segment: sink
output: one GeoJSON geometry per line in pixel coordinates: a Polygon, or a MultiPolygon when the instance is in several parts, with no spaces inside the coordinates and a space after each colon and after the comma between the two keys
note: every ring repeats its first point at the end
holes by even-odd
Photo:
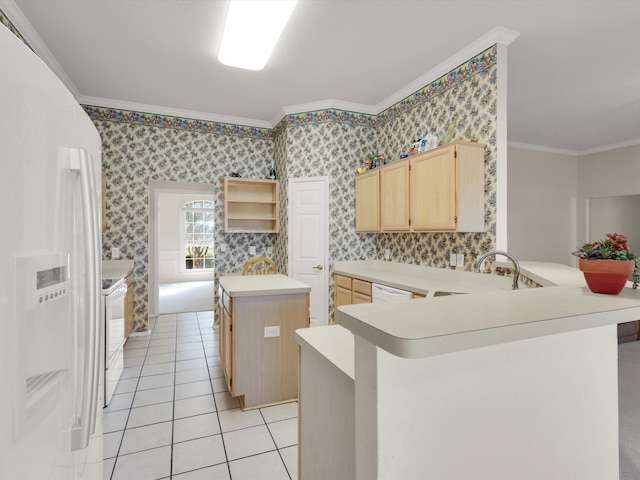
{"type": "Polygon", "coordinates": [[[460,295],[467,294],[464,292],[455,292],[439,291],[435,291],[433,296],[435,297],[444,296],[456,295],[460,295]]]}

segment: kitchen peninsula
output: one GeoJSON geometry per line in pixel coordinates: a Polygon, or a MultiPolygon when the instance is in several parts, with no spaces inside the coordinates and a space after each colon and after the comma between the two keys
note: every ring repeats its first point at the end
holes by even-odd
{"type": "MultiPolygon", "coordinates": [[[[400,303],[348,305],[339,308],[337,325],[295,333],[301,348],[300,434],[300,478],[413,479],[423,478],[454,479],[589,479],[618,478],[617,323],[640,319],[640,292],[627,288],[619,296],[593,295],[580,280],[580,273],[571,267],[523,262],[523,270],[544,287],[512,291],[497,283],[493,289],[487,288],[490,276],[463,272],[457,292],[469,294],[419,299],[400,303]],[[339,393],[332,400],[340,404],[322,407],[306,379],[313,378],[339,393]],[[327,411],[341,412],[346,408],[350,415],[326,415],[327,411]],[[479,280],[474,292],[472,276],[479,280]],[[313,414],[320,411],[322,423],[313,414]],[[316,435],[312,446],[307,439],[316,435]]],[[[438,272],[422,267],[436,289],[438,272]]],[[[341,265],[342,272],[354,274],[355,265],[341,265]]],[[[441,274],[450,277],[457,272],[447,271],[441,274]]]]}
{"type": "Polygon", "coordinates": [[[294,400],[298,398],[298,350],[294,337],[294,330],[309,327],[309,293],[312,287],[281,274],[269,275],[232,275],[219,277],[218,308],[220,323],[219,347],[223,369],[230,394],[239,397],[242,409],[251,409],[294,400]]]}

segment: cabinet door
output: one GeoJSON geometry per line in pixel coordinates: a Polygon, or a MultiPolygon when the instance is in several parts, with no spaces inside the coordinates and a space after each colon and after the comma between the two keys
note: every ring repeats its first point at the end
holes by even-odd
{"type": "Polygon", "coordinates": [[[380,230],[380,203],[379,180],[379,171],[374,171],[358,175],[355,180],[355,212],[356,232],[376,232],[380,230]]]}
{"type": "Polygon", "coordinates": [[[336,308],[343,305],[347,305],[351,304],[352,282],[351,277],[343,276],[345,275],[336,274],[334,275],[335,285],[335,306],[336,308]]]}
{"type": "Polygon", "coordinates": [[[352,295],[352,303],[354,304],[371,303],[372,301],[372,297],[368,295],[353,291],[352,295]]]}
{"type": "Polygon", "coordinates": [[[409,161],[403,161],[396,164],[385,167],[380,173],[381,207],[380,206],[381,216],[380,223],[381,231],[407,231],[410,229],[409,216],[409,161]]]}
{"type": "Polygon", "coordinates": [[[456,168],[455,147],[451,147],[437,150],[430,155],[424,155],[411,160],[411,226],[413,231],[456,231],[456,168]]]}
{"type": "Polygon", "coordinates": [[[337,286],[336,289],[336,308],[343,305],[347,305],[351,304],[351,290],[343,287],[337,286]]]}
{"type": "Polygon", "coordinates": [[[352,281],[352,291],[355,293],[359,293],[371,297],[372,293],[372,283],[367,281],[362,280],[353,278],[352,281]]]}
{"type": "Polygon", "coordinates": [[[129,338],[128,337],[133,329],[134,323],[134,277],[133,272],[128,275],[126,279],[127,289],[125,300],[125,338],[129,338]]]}
{"type": "Polygon", "coordinates": [[[235,388],[233,384],[234,369],[233,354],[234,354],[233,349],[234,342],[233,321],[231,314],[226,308],[222,308],[222,321],[220,334],[223,336],[222,341],[222,347],[221,358],[227,384],[230,394],[234,396],[235,388]]]}

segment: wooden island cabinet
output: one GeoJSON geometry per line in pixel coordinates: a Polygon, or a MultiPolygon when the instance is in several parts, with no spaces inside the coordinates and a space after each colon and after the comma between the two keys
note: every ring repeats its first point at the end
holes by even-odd
{"type": "Polygon", "coordinates": [[[281,274],[271,275],[234,275],[220,277],[218,286],[219,346],[222,365],[230,394],[239,398],[242,409],[252,409],[292,401],[298,399],[298,347],[294,338],[294,330],[309,327],[309,294],[311,287],[281,274]]]}

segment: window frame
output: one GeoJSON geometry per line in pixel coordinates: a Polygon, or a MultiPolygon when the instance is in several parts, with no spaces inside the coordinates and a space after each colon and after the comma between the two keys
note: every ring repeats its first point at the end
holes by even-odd
{"type": "MultiPolygon", "coordinates": [[[[214,202],[210,200],[194,200],[183,203],[180,207],[179,214],[180,236],[180,252],[179,257],[180,273],[186,273],[211,272],[215,267],[214,243],[215,233],[214,202]],[[212,228],[210,240],[210,246],[212,265],[211,267],[193,268],[187,268],[187,250],[189,243],[187,240],[187,212],[200,213],[205,214],[210,213],[212,217],[211,224],[212,228]],[[207,206],[197,207],[193,205],[200,203],[207,206]]],[[[204,231],[202,235],[208,235],[204,231]]],[[[210,258],[205,256],[205,259],[210,258]]]]}

